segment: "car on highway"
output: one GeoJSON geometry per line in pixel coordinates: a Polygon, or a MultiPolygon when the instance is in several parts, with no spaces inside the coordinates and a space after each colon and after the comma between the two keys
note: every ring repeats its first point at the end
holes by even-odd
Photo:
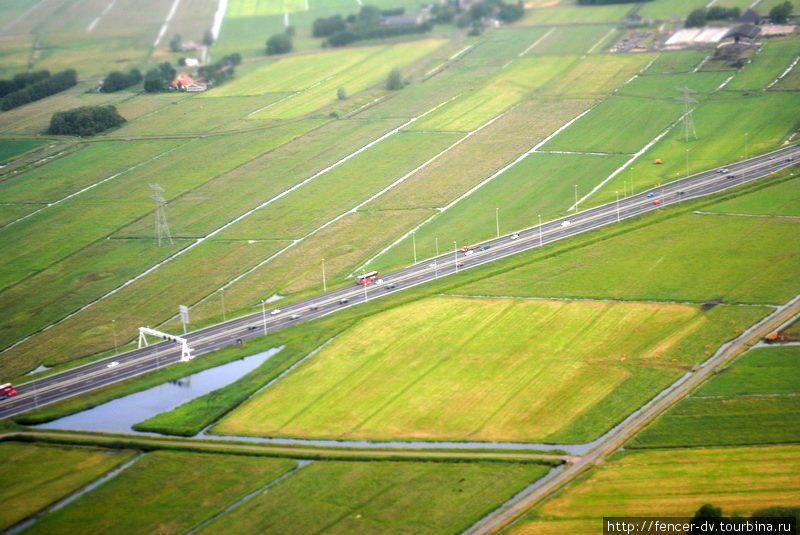
{"type": "Polygon", "coordinates": [[[459,263],[458,262],[457,267],[464,267],[464,263],[459,263]]]}
{"type": "Polygon", "coordinates": [[[663,204],[662,203],[662,201],[657,199],[652,202],[652,204],[657,205],[663,204]]]}
{"type": "Polygon", "coordinates": [[[317,305],[312,305],[309,307],[309,311],[315,311],[319,309],[319,306],[317,305]]]}
{"type": "Polygon", "coordinates": [[[654,197],[655,193],[654,192],[650,192],[645,195],[649,198],[650,198],[654,197]]]}
{"type": "Polygon", "coordinates": [[[114,368],[118,366],[119,366],[120,363],[116,361],[113,361],[107,365],[107,368],[114,368]]]}
{"type": "Polygon", "coordinates": [[[248,330],[248,331],[252,331],[257,329],[259,327],[256,325],[252,324],[247,326],[248,330]]]}
{"type": "Polygon", "coordinates": [[[391,283],[387,285],[387,290],[395,289],[397,285],[393,283],[391,283]]]}
{"type": "Polygon", "coordinates": [[[270,315],[274,315],[273,316],[278,314],[282,311],[279,309],[275,309],[270,312],[270,315]]]}
{"type": "Polygon", "coordinates": [[[518,237],[520,236],[516,233],[515,233],[511,235],[510,239],[513,240],[520,238],[518,237]]]}
{"type": "Polygon", "coordinates": [[[570,225],[570,221],[563,221],[561,224],[562,227],[566,227],[570,225]]]}
{"type": "Polygon", "coordinates": [[[300,315],[295,313],[296,314],[292,314],[291,317],[292,320],[295,320],[300,318],[300,315]]]}
{"type": "Polygon", "coordinates": [[[345,297],[346,298],[341,298],[339,301],[340,304],[345,304],[349,302],[349,299],[345,297]]]}
{"type": "Polygon", "coordinates": [[[464,256],[469,256],[475,253],[474,252],[473,250],[468,250],[464,252],[464,256]]]}
{"type": "Polygon", "coordinates": [[[462,252],[465,252],[470,251],[471,247],[467,246],[465,246],[461,248],[462,252]]]}
{"type": "Polygon", "coordinates": [[[488,244],[481,247],[481,251],[485,251],[491,248],[491,245],[488,245],[488,244]]]}
{"type": "Polygon", "coordinates": [[[726,168],[721,168],[723,169],[718,169],[717,172],[721,174],[726,174],[730,171],[726,168]]]}

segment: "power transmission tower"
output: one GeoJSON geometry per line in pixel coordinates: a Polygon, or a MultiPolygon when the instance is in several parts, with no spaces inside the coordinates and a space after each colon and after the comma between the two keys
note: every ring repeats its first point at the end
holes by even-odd
{"type": "Polygon", "coordinates": [[[678,88],[676,89],[683,94],[676,99],[683,102],[684,102],[683,129],[685,142],[688,142],[690,134],[696,139],[697,139],[693,118],[692,105],[699,103],[696,99],[690,96],[698,92],[685,86],[682,88],[678,88]]]}
{"type": "Polygon", "coordinates": [[[155,202],[155,235],[159,247],[161,248],[162,238],[168,239],[171,245],[173,243],[166,217],[165,207],[167,202],[161,194],[165,191],[159,184],[149,184],[154,193],[151,197],[155,202]]]}

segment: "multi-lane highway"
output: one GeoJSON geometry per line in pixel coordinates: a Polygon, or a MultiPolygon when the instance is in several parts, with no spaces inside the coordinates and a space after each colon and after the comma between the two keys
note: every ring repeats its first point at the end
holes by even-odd
{"type": "MultiPolygon", "coordinates": [[[[403,269],[382,276],[382,283],[366,287],[351,285],[281,307],[279,312],[272,315],[273,309],[267,309],[190,333],[186,336],[195,356],[300,322],[326,315],[349,307],[490,262],[686,200],[719,192],[773,173],[800,161],[800,145],[792,145],[767,154],[732,164],[726,167],[702,172],[653,189],[517,232],[515,236],[507,235],[474,246],[472,255],[466,255],[460,250],[422,261],[403,269]]],[[[17,386],[19,395],[0,401],[0,418],[4,418],[144,373],[180,360],[180,347],[177,343],[163,342],[156,345],[123,353],[17,386]]]]}

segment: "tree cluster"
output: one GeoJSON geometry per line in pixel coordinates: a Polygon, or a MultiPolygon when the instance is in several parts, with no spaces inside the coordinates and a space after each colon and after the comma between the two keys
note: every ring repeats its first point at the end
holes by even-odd
{"type": "Polygon", "coordinates": [[[319,18],[314,21],[312,27],[312,35],[315,37],[327,37],[341,31],[346,30],[346,24],[341,15],[336,15],[325,18],[319,18]]]}
{"type": "Polygon", "coordinates": [[[144,90],[147,92],[157,92],[164,91],[174,79],[176,72],[169,62],[165,62],[160,64],[157,69],[151,69],[146,72],[144,79],[144,90]]]}
{"type": "Polygon", "coordinates": [[[273,35],[266,41],[266,51],[267,55],[271,55],[284,54],[292,51],[293,45],[292,39],[286,32],[273,35]]]}
{"type": "Polygon", "coordinates": [[[0,79],[0,98],[4,97],[9,94],[22,89],[37,82],[50,77],[50,72],[46,70],[42,70],[34,72],[17,74],[11,79],[0,79]]]}
{"type": "Polygon", "coordinates": [[[770,20],[775,23],[782,24],[787,22],[792,13],[793,9],[792,3],[787,0],[783,3],[775,6],[770,10],[769,15],[770,20]]]}
{"type": "Polygon", "coordinates": [[[350,29],[339,32],[329,37],[326,42],[328,46],[336,47],[350,44],[357,41],[371,39],[379,39],[393,37],[401,35],[410,34],[426,33],[432,30],[433,26],[429,21],[418,25],[394,26],[375,26],[367,28],[350,29]]]}
{"type": "Polygon", "coordinates": [[[110,128],[116,127],[124,123],[125,119],[119,114],[114,106],[107,105],[105,106],[85,106],[66,111],[56,113],[52,116],[48,133],[56,135],[66,135],[91,136],[110,128]]]}
{"type": "MultiPolygon", "coordinates": [[[[506,3],[501,0],[481,0],[483,1],[471,5],[467,15],[467,23],[472,22],[474,29],[478,27],[475,23],[487,17],[494,17],[507,23],[513,22],[521,18],[525,12],[521,1],[515,4],[506,3]]],[[[463,20],[461,25],[466,25],[463,20]]]]}
{"type": "Polygon", "coordinates": [[[731,8],[727,8],[720,6],[714,6],[708,9],[704,8],[694,9],[687,18],[686,23],[686,27],[700,27],[705,26],[708,21],[738,19],[741,14],[740,8],[736,7],[731,8]]]}
{"type": "Polygon", "coordinates": [[[179,52],[181,49],[182,39],[181,35],[177,34],[175,34],[171,40],[170,43],[170,48],[172,52],[179,52]]]}
{"type": "Polygon", "coordinates": [[[142,81],[143,77],[140,71],[134,68],[130,70],[127,75],[120,71],[113,71],[108,74],[104,80],[101,89],[102,92],[109,93],[118,91],[137,84],[142,81]]]}
{"type": "Polygon", "coordinates": [[[69,69],[50,76],[43,77],[32,83],[26,85],[20,89],[7,94],[0,100],[0,107],[4,112],[30,102],[36,101],[57,93],[74,86],[77,84],[77,74],[75,70],[69,69]]]}
{"type": "Polygon", "coordinates": [[[204,78],[208,84],[216,86],[233,77],[235,69],[241,62],[241,56],[238,52],[230,55],[225,56],[219,61],[211,65],[200,67],[198,70],[198,75],[204,78]]]}
{"type": "MultiPolygon", "coordinates": [[[[578,0],[578,5],[599,5],[610,4],[627,3],[631,3],[641,1],[639,0],[578,0]]],[[[640,0],[643,1],[652,1],[650,0],[640,0]]]]}

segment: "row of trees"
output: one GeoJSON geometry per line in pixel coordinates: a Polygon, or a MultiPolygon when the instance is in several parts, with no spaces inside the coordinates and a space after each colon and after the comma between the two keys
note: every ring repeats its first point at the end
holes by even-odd
{"type": "Polygon", "coordinates": [[[20,89],[7,94],[0,100],[0,107],[4,112],[30,102],[36,101],[65,90],[77,84],[77,74],[75,70],[70,69],[58,73],[54,75],[42,78],[35,82],[29,84],[20,89]]]}
{"type": "Polygon", "coordinates": [[[221,84],[234,76],[235,67],[241,63],[241,56],[238,52],[224,57],[219,61],[210,65],[198,68],[198,75],[204,78],[208,84],[217,86],[221,84]]]}
{"type": "Polygon", "coordinates": [[[47,133],[55,135],[66,135],[91,136],[108,129],[119,126],[125,122],[124,118],[120,115],[114,106],[108,105],[104,106],[85,106],[66,111],[54,113],[47,133]]]}
{"type": "Polygon", "coordinates": [[[578,0],[578,4],[583,5],[597,5],[610,4],[629,3],[643,1],[652,1],[650,0],[578,0]]]}
{"type": "Polygon", "coordinates": [[[291,35],[288,33],[281,33],[270,36],[266,43],[266,51],[267,55],[284,54],[290,52],[293,48],[293,43],[291,35]]]}
{"type": "Polygon", "coordinates": [[[775,6],[771,9],[769,13],[769,17],[773,22],[781,24],[786,23],[791,15],[793,11],[793,7],[792,3],[787,0],[781,4],[775,6]]]}
{"type": "Polygon", "coordinates": [[[685,27],[700,27],[705,26],[708,21],[723,20],[733,20],[738,19],[741,15],[741,11],[739,7],[727,8],[720,6],[714,6],[708,9],[704,8],[694,9],[687,18],[685,27]]]}
{"type": "Polygon", "coordinates": [[[120,71],[112,71],[106,76],[101,87],[101,91],[107,93],[115,92],[137,84],[141,82],[143,78],[142,73],[137,69],[135,68],[130,70],[128,74],[126,74],[120,71]]]}
{"type": "Polygon", "coordinates": [[[357,41],[371,39],[379,39],[393,37],[401,35],[424,33],[431,31],[434,26],[429,22],[416,25],[392,26],[377,26],[356,30],[344,30],[330,36],[326,42],[327,46],[337,47],[346,45],[357,41]]]}
{"type": "Polygon", "coordinates": [[[150,93],[164,91],[169,85],[175,77],[176,71],[169,62],[164,62],[159,65],[158,68],[148,70],[144,78],[144,91],[150,93]]]}
{"type": "Polygon", "coordinates": [[[9,94],[22,89],[37,82],[50,77],[50,72],[46,70],[42,70],[33,72],[16,74],[12,79],[0,79],[0,98],[4,97],[9,94]]]}

